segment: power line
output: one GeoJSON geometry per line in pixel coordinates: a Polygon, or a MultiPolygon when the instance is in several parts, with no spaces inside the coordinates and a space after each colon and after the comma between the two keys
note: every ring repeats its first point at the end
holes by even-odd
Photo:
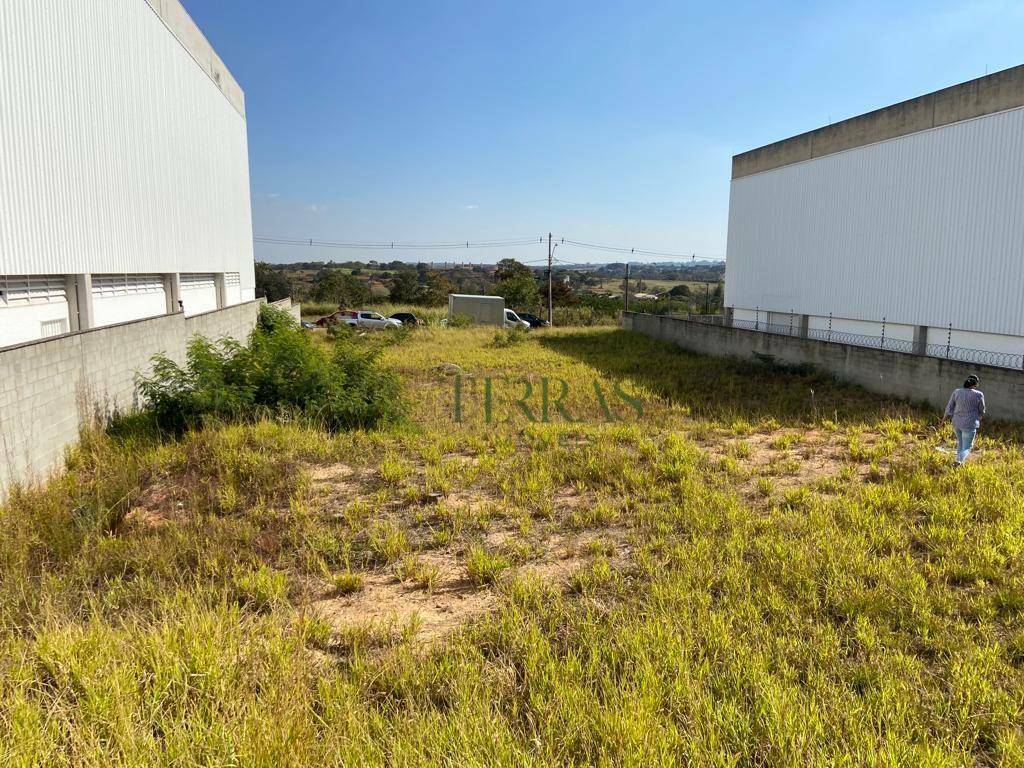
{"type": "MultiPolygon", "coordinates": [[[[320,240],[313,238],[294,238],[267,236],[255,236],[253,241],[262,244],[341,249],[394,251],[403,250],[458,250],[515,247],[543,244],[544,236],[497,239],[477,241],[469,240],[433,242],[401,242],[397,241],[371,242],[320,240]]],[[[676,253],[580,241],[562,237],[557,239],[557,244],[581,249],[639,257],[653,257],[683,261],[692,261],[698,258],[710,261],[726,261],[723,256],[692,253],[676,253]]],[[[554,260],[568,264],[582,264],[559,258],[554,260]]]]}
{"type": "Polygon", "coordinates": [[[543,243],[543,237],[479,241],[466,240],[462,241],[412,243],[404,242],[352,242],[321,240],[310,238],[303,239],[293,238],[255,236],[254,242],[266,244],[359,250],[461,250],[481,248],[493,248],[522,246],[543,243]]]}
{"type": "Polygon", "coordinates": [[[724,257],[692,253],[674,253],[649,250],[639,248],[590,243],[572,240],[568,238],[561,238],[559,243],[574,247],[592,250],[642,256],[654,256],[666,258],[691,260],[697,257],[707,260],[720,260],[724,261],[724,257]]]}

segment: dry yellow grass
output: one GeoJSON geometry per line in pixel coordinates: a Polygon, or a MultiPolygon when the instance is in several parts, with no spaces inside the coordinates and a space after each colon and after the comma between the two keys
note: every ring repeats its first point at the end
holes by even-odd
{"type": "Polygon", "coordinates": [[[935,416],[815,377],[693,356],[615,329],[556,329],[499,347],[492,331],[435,329],[408,335],[384,350],[384,361],[402,374],[410,418],[403,426],[333,435],[296,422],[211,426],[169,444],[91,436],[47,489],[17,495],[0,513],[0,763],[15,765],[719,765],[1016,765],[1024,761],[1024,581],[1024,461],[1015,429],[989,428],[977,459],[955,473],[934,446],[945,438],[935,416]],[[463,412],[455,419],[455,380],[462,386],[463,412]],[[551,404],[565,381],[564,414],[551,404]],[[544,380],[548,380],[548,422],[542,419],[544,380]],[[492,420],[483,403],[491,379],[492,420]]]}

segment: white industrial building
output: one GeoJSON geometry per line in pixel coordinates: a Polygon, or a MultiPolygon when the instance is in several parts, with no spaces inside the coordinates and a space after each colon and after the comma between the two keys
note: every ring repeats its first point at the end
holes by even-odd
{"type": "Polygon", "coordinates": [[[0,347],[70,332],[180,311],[192,315],[253,299],[255,289],[244,94],[178,0],[106,0],[86,2],[47,0],[4,0],[0,5],[0,347]]]}
{"type": "Polygon", "coordinates": [[[1024,349],[1024,67],[1020,66],[885,108],[733,157],[727,260],[726,299],[735,324],[763,329],[765,324],[821,339],[832,333],[884,337],[921,353],[940,354],[944,346],[1018,354],[1024,349]]]}

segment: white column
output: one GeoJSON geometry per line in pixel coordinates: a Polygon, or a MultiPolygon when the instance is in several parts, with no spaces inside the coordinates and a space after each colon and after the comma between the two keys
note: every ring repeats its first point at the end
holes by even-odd
{"type": "Polygon", "coordinates": [[[69,327],[71,331],[83,331],[94,327],[94,319],[91,274],[75,274],[66,276],[66,295],[69,306],[69,327]]]}
{"type": "Polygon", "coordinates": [[[217,302],[218,309],[226,308],[227,304],[226,283],[225,274],[223,273],[215,273],[214,277],[217,302]]]}
{"type": "Polygon", "coordinates": [[[181,298],[180,277],[179,273],[165,273],[163,277],[167,309],[167,314],[174,314],[182,311],[180,304],[181,298]]]}

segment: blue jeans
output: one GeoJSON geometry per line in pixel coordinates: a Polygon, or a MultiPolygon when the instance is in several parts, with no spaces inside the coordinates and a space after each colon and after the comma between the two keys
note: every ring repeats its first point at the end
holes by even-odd
{"type": "Polygon", "coordinates": [[[957,440],[957,462],[965,462],[972,449],[977,432],[977,428],[966,429],[954,428],[957,440]]]}

